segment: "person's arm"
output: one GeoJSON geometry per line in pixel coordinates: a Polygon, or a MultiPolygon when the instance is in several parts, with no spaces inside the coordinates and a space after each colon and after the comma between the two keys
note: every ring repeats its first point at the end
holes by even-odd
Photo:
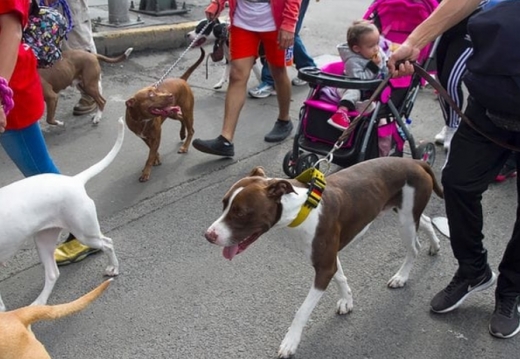
{"type": "Polygon", "coordinates": [[[2,55],[0,61],[0,77],[2,77],[9,81],[13,72],[17,61],[19,46],[21,42],[22,34],[22,28],[19,16],[14,12],[12,13],[0,14],[0,47],[2,55]]]}
{"type": "MultiPolygon", "coordinates": [[[[2,55],[0,59],[0,77],[4,78],[8,82],[9,82],[14,71],[18,56],[19,46],[21,42],[22,34],[22,27],[19,14],[13,12],[0,14],[0,47],[2,55]]],[[[1,97],[0,100],[0,133],[3,133],[7,124],[7,119],[4,110],[1,97]]]]}
{"type": "Polygon", "coordinates": [[[210,4],[206,7],[205,11],[206,19],[210,21],[214,20],[219,17],[221,11],[224,9],[226,0],[211,0],[210,4]]]}
{"type": "Polygon", "coordinates": [[[284,49],[288,48],[294,44],[294,35],[296,26],[298,19],[301,0],[285,0],[282,19],[282,23],[279,29],[278,35],[278,39],[279,47],[284,49]]]}
{"type": "Polygon", "coordinates": [[[421,50],[440,35],[453,26],[471,14],[480,4],[481,0],[443,0],[431,15],[414,30],[397,50],[393,53],[388,62],[388,66],[391,72],[394,76],[407,75],[413,72],[412,66],[408,63],[401,64],[398,72],[395,66],[395,62],[402,60],[416,60],[421,50]]]}

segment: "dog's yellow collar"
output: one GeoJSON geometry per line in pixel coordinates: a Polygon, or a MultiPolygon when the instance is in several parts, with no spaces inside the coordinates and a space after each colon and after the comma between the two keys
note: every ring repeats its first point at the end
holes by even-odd
{"type": "Polygon", "coordinates": [[[305,202],[302,206],[297,216],[288,226],[291,227],[296,227],[302,223],[306,219],[310,213],[312,209],[316,208],[321,200],[322,194],[326,186],[325,175],[317,169],[313,167],[308,169],[295,178],[297,180],[303,183],[309,184],[309,188],[307,194],[307,198],[305,202]]]}

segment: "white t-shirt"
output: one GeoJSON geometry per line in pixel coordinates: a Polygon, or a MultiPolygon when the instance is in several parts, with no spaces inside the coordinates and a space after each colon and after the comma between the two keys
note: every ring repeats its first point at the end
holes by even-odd
{"type": "Polygon", "coordinates": [[[270,3],[266,2],[256,2],[245,0],[237,0],[237,6],[234,14],[233,25],[250,31],[263,32],[275,31],[276,27],[273,16],[270,3]]]}

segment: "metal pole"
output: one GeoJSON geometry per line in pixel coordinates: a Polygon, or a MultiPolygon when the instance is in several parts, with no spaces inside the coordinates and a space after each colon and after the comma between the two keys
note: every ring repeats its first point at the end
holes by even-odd
{"type": "Polygon", "coordinates": [[[128,0],[108,0],[109,23],[117,25],[120,24],[124,24],[130,22],[129,11],[129,7],[128,0]]]}

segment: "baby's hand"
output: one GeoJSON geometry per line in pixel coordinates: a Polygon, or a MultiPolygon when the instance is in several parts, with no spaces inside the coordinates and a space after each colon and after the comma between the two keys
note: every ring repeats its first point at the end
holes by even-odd
{"type": "Polygon", "coordinates": [[[376,65],[380,65],[382,60],[382,59],[379,53],[377,53],[373,55],[371,59],[376,65]]]}

